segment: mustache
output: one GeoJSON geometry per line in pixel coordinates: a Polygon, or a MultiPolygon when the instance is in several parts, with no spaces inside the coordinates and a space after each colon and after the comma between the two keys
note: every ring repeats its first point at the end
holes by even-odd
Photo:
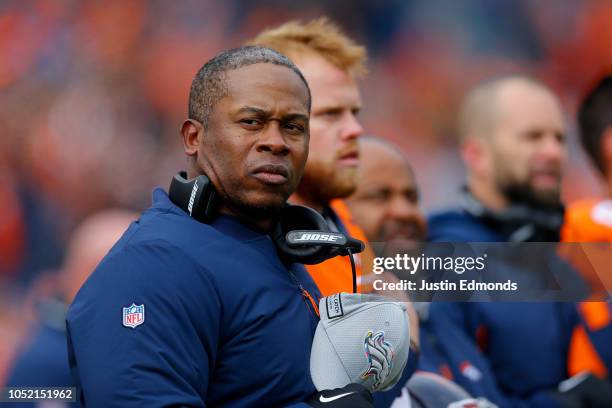
{"type": "Polygon", "coordinates": [[[356,142],[348,145],[339,150],[336,155],[336,158],[340,159],[341,158],[348,156],[353,156],[359,157],[360,153],[359,148],[357,143],[356,142]]]}
{"type": "Polygon", "coordinates": [[[529,173],[530,177],[540,174],[544,174],[553,176],[561,179],[563,175],[562,167],[559,165],[553,164],[555,165],[540,166],[530,169],[529,173]]]}
{"type": "Polygon", "coordinates": [[[409,240],[420,241],[425,239],[425,224],[424,220],[419,220],[415,219],[408,221],[388,221],[382,225],[379,235],[381,239],[387,240],[399,238],[409,240]]]}

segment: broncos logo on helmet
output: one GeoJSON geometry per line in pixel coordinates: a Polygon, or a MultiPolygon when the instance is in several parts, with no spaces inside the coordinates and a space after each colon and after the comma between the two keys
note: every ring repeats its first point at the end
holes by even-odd
{"type": "Polygon", "coordinates": [[[395,353],[391,344],[385,341],[385,335],[384,331],[379,331],[375,333],[368,331],[364,340],[364,347],[365,355],[368,361],[368,368],[363,372],[361,376],[364,380],[369,377],[373,377],[373,383],[372,390],[377,390],[380,385],[386,379],[390,372],[393,364],[393,360],[395,353]]]}

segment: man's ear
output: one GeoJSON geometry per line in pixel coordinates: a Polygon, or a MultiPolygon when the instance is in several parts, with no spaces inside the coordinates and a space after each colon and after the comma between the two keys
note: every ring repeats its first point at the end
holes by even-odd
{"type": "Polygon", "coordinates": [[[469,172],[478,173],[480,172],[480,168],[482,165],[484,150],[483,142],[480,138],[476,137],[467,137],[461,142],[460,149],[461,156],[463,160],[465,165],[469,172]]]}
{"type": "Polygon", "coordinates": [[[608,126],[604,131],[602,135],[601,143],[603,166],[605,170],[608,174],[608,178],[612,173],[612,126],[608,126]]]}
{"type": "Polygon", "coordinates": [[[199,145],[203,136],[203,127],[202,123],[192,119],[188,119],[183,122],[180,130],[182,136],[185,153],[189,156],[196,156],[198,151],[199,145]]]}

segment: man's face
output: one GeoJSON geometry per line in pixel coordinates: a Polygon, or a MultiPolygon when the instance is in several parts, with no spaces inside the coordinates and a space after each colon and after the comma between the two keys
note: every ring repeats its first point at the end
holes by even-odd
{"type": "Polygon", "coordinates": [[[520,202],[543,207],[556,207],[560,204],[562,170],[566,161],[567,153],[565,140],[566,130],[560,107],[554,97],[543,90],[525,87],[507,90],[498,100],[496,124],[489,145],[490,170],[496,187],[512,202],[520,202]]]}
{"type": "Polygon", "coordinates": [[[297,64],[308,82],[312,93],[312,112],[310,120],[310,152],[303,179],[297,191],[306,198],[324,205],[333,198],[346,197],[354,191],[356,184],[356,177],[359,155],[357,138],[364,132],[356,116],[362,106],[357,84],[352,75],[336,67],[321,57],[313,54],[309,54],[296,58],[297,64]]]}
{"type": "Polygon", "coordinates": [[[271,64],[255,64],[227,72],[226,82],[228,94],[217,102],[210,117],[208,129],[203,131],[197,157],[199,167],[209,176],[220,194],[232,209],[264,217],[270,212],[280,208],[295,190],[303,173],[308,153],[309,131],[308,93],[306,87],[297,75],[288,68],[271,64]]]}
{"type": "Polygon", "coordinates": [[[360,147],[362,155],[360,166],[357,190],[347,201],[354,218],[363,229],[368,239],[374,243],[385,242],[385,253],[404,252],[415,248],[417,243],[425,239],[425,219],[419,207],[419,196],[414,176],[405,159],[390,147],[376,142],[363,140],[360,147]]]}

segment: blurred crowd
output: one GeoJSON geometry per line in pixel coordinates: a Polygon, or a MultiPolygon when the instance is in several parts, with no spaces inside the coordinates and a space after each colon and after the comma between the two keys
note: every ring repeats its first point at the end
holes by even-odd
{"type": "MultiPolygon", "coordinates": [[[[144,1],[11,0],[0,2],[0,215],[0,381],[15,348],[21,343],[33,316],[36,300],[57,291],[58,273],[70,234],[83,218],[103,208],[122,207],[138,211],[148,206],[153,186],[167,186],[172,175],[183,166],[178,129],[187,112],[187,97],[192,77],[203,63],[221,50],[237,46],[263,28],[291,19],[305,20],[322,15],[330,16],[370,51],[369,72],[363,83],[364,106],[361,119],[367,132],[389,139],[402,148],[416,170],[426,211],[451,203],[463,179],[455,132],[455,112],[464,93],[479,81],[490,76],[518,72],[539,78],[561,96],[567,115],[573,119],[577,101],[586,88],[604,72],[612,70],[612,2],[604,0],[519,0],[500,2],[481,0],[450,1],[402,0],[313,1],[245,0],[215,1],[191,0],[176,2],[158,0],[144,1]]],[[[570,162],[563,193],[567,201],[601,193],[601,188],[574,136],[570,135],[570,162]]]]}

